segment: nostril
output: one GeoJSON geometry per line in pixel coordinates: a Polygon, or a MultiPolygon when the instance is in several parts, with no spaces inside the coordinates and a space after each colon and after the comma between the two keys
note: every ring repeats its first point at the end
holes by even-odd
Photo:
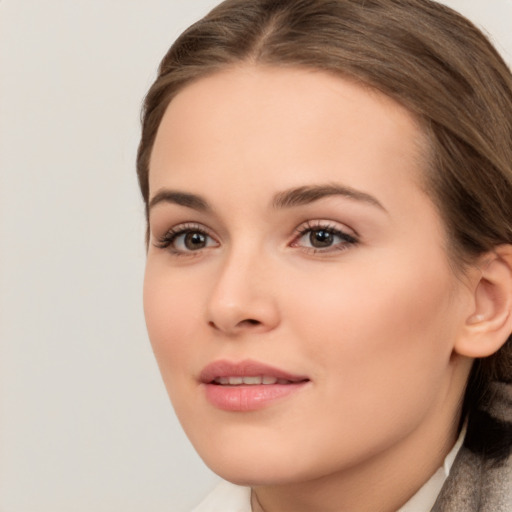
{"type": "Polygon", "coordinates": [[[245,326],[243,325],[250,326],[256,326],[261,324],[261,322],[257,320],[253,319],[247,319],[242,321],[237,325],[241,326],[245,326]]]}
{"type": "Polygon", "coordinates": [[[265,325],[265,322],[252,318],[247,318],[240,321],[236,321],[230,322],[228,320],[224,323],[211,320],[207,322],[208,327],[216,331],[224,332],[228,334],[242,333],[245,330],[251,330],[265,325]]]}

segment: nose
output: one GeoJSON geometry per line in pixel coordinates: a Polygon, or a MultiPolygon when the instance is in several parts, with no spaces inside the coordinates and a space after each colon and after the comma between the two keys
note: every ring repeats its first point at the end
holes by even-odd
{"type": "Polygon", "coordinates": [[[229,336],[234,336],[246,333],[262,333],[270,331],[276,328],[280,321],[280,316],[277,301],[277,280],[273,279],[271,265],[260,255],[249,255],[247,251],[229,254],[222,263],[215,280],[213,288],[209,297],[206,312],[208,325],[216,331],[229,336]]]}

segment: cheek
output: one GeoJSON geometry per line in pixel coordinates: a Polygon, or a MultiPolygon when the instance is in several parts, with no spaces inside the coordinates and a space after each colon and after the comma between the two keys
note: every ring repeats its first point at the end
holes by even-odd
{"type": "Polygon", "coordinates": [[[316,285],[302,283],[309,291],[306,296],[295,295],[289,303],[295,319],[294,336],[302,341],[311,360],[317,361],[321,379],[328,379],[334,393],[342,387],[347,394],[371,400],[388,386],[399,389],[404,386],[424,392],[430,385],[436,386],[449,363],[455,332],[455,323],[449,318],[454,305],[449,286],[451,281],[443,265],[432,265],[431,271],[405,264],[400,272],[386,267],[382,260],[380,265],[365,266],[365,272],[343,272],[343,276],[334,276],[323,286],[317,286],[323,280],[316,280],[316,285]]]}
{"type": "Polygon", "coordinates": [[[190,282],[182,283],[178,277],[148,262],[145,274],[143,296],[145,319],[150,340],[164,379],[173,372],[173,368],[180,367],[189,367],[185,360],[189,352],[188,348],[196,336],[194,332],[202,319],[198,308],[197,295],[194,291],[194,286],[190,282]]]}
{"type": "MultiPolygon", "coordinates": [[[[452,308],[446,275],[424,274],[420,280],[414,271],[407,279],[388,278],[389,274],[383,266],[378,270],[362,273],[346,273],[337,286],[335,277],[324,287],[301,284],[311,291],[303,296],[297,293],[289,303],[289,311],[293,311],[294,330],[292,337],[298,341],[302,355],[309,361],[318,396],[315,406],[316,413],[308,420],[325,440],[325,450],[332,452],[333,462],[338,457],[357,457],[361,455],[361,439],[366,439],[366,451],[379,449],[399,439],[412,430],[441,403],[450,384],[447,376],[454,333],[453,325],[446,322],[446,316],[452,308]],[[339,451],[334,453],[331,442],[344,438],[339,451]]],[[[313,445],[311,456],[320,451],[319,446],[313,445]]]]}

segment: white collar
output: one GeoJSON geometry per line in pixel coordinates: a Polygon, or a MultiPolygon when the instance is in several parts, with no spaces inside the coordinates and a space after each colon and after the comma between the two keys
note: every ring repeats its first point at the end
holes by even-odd
{"type": "Polygon", "coordinates": [[[443,486],[446,479],[449,475],[451,468],[460,448],[462,446],[465,435],[466,428],[465,425],[452,449],[445,458],[443,464],[406,504],[401,507],[397,512],[427,512],[431,510],[443,486]]]}

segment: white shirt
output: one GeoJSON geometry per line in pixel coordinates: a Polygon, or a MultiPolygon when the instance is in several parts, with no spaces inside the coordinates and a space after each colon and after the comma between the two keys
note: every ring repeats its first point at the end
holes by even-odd
{"type": "MultiPolygon", "coordinates": [[[[251,507],[251,491],[250,487],[241,487],[225,481],[223,481],[191,512],[252,512],[251,507]]],[[[464,430],[460,435],[455,445],[445,459],[443,465],[419,490],[404,506],[400,508],[397,512],[429,512],[434,504],[441,489],[449,473],[458,452],[463,443],[464,435],[464,430]]]]}

